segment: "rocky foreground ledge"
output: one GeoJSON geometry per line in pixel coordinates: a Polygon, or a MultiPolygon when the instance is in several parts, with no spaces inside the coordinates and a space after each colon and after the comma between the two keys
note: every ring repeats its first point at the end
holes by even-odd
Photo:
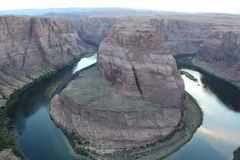
{"type": "MultiPolygon", "coordinates": [[[[115,155],[114,159],[118,158],[129,159],[130,154],[126,157],[116,154],[116,152],[126,150],[132,150],[153,144],[155,144],[160,141],[165,141],[174,134],[176,130],[183,128],[182,122],[186,105],[184,90],[184,84],[176,65],[175,61],[154,27],[150,25],[149,21],[141,21],[127,20],[115,24],[110,30],[107,37],[100,43],[97,66],[83,72],[76,79],[69,83],[65,89],[59,94],[55,95],[51,100],[50,113],[57,126],[63,129],[73,140],[74,144],[78,150],[88,151],[92,157],[98,157],[110,159],[115,155]]],[[[170,150],[167,146],[167,151],[157,152],[157,158],[165,156],[189,140],[201,121],[201,113],[195,114],[198,122],[193,128],[191,134],[184,134],[179,137],[177,136],[173,143],[170,140],[170,150]],[[188,135],[186,139],[180,138],[188,135]]],[[[131,152],[133,160],[144,156],[137,157],[138,152],[131,152]]],[[[166,147],[161,144],[162,149],[166,147]]]]}

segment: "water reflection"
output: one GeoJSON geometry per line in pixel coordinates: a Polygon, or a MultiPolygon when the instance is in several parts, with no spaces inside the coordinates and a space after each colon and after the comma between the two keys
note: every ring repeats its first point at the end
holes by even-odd
{"type": "MultiPolygon", "coordinates": [[[[184,69],[189,72],[197,78],[198,82],[191,81],[191,80],[184,76],[183,77],[185,83],[186,91],[190,93],[199,103],[204,114],[203,123],[194,135],[193,139],[178,151],[167,158],[169,160],[186,160],[190,159],[199,160],[207,159],[212,160],[220,160],[233,159],[232,151],[240,145],[240,140],[239,136],[240,130],[239,95],[240,95],[238,91],[223,83],[218,83],[215,79],[213,82],[211,78],[205,77],[198,72],[184,69]]],[[[50,84],[65,76],[70,75],[80,69],[84,68],[86,64],[90,65],[96,62],[96,54],[88,59],[84,59],[73,68],[69,68],[51,78],[47,79],[40,84],[36,85],[31,89],[25,93],[10,112],[17,132],[20,136],[18,143],[19,147],[28,158],[32,160],[68,160],[85,159],[87,158],[76,155],[72,150],[67,139],[64,135],[61,130],[57,128],[50,118],[48,110],[49,104],[48,98],[44,96],[44,92],[48,86],[50,84]]]]}
{"type": "Polygon", "coordinates": [[[185,90],[191,94],[199,103],[204,115],[203,120],[203,124],[197,131],[194,135],[193,139],[178,151],[172,155],[165,159],[168,160],[183,159],[193,159],[198,160],[207,159],[228,160],[233,158],[233,150],[239,146],[240,146],[240,139],[239,135],[240,131],[240,113],[236,112],[238,106],[235,106],[235,101],[239,101],[238,97],[233,98],[232,95],[240,95],[239,92],[230,86],[223,83],[220,86],[216,80],[212,81],[209,77],[205,77],[198,72],[190,70],[184,69],[186,71],[192,74],[198,79],[198,83],[192,81],[185,76],[183,77],[185,84],[185,90]],[[212,84],[208,85],[208,81],[212,82],[219,87],[217,90],[212,88],[212,84]],[[224,94],[221,93],[217,93],[218,91],[225,92],[224,94]],[[228,103],[225,102],[228,101],[228,103]]]}
{"type": "Polygon", "coordinates": [[[49,99],[45,96],[45,92],[49,85],[56,83],[58,81],[68,77],[79,70],[88,66],[96,62],[97,53],[91,57],[87,58],[83,58],[76,66],[72,67],[68,67],[62,71],[42,81],[26,91],[21,97],[17,103],[13,106],[9,112],[9,115],[12,117],[16,132],[19,135],[18,146],[23,153],[28,158],[32,160],[85,160],[90,159],[79,155],[75,154],[70,145],[68,140],[59,128],[57,128],[51,119],[49,113],[49,99]]]}
{"type": "Polygon", "coordinates": [[[205,85],[203,86],[206,87],[218,97],[222,102],[226,104],[226,106],[235,111],[240,112],[240,90],[225,82],[217,79],[213,77],[209,78],[211,77],[202,76],[202,81],[205,85]]]}
{"type": "Polygon", "coordinates": [[[97,54],[96,52],[93,56],[85,58],[82,58],[73,69],[72,72],[73,73],[75,73],[80,70],[87,67],[88,66],[92,65],[92,64],[96,63],[97,55],[97,54]]]}

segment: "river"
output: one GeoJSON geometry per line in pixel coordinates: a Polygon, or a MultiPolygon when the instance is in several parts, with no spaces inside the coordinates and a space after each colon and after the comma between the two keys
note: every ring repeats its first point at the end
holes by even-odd
{"type": "Polygon", "coordinates": [[[184,80],[185,86],[185,90],[193,96],[198,102],[203,112],[203,121],[202,125],[198,129],[191,140],[178,151],[165,159],[168,160],[231,160],[233,157],[233,152],[240,144],[240,124],[239,126],[240,118],[240,91],[232,86],[213,77],[205,76],[200,73],[199,72],[187,69],[181,69],[190,73],[199,80],[196,83],[185,76],[182,76],[184,80]]]}
{"type": "MultiPolygon", "coordinates": [[[[170,160],[186,160],[190,159],[199,160],[205,159],[212,160],[223,160],[232,159],[232,153],[240,144],[240,124],[240,91],[227,84],[220,82],[216,79],[213,80],[211,77],[205,76],[196,71],[184,69],[198,79],[198,82],[194,82],[183,75],[186,91],[188,92],[198,101],[203,112],[203,124],[196,132],[191,140],[179,150],[165,159],[170,160]]],[[[46,91],[49,86],[65,77],[72,75],[79,70],[96,62],[96,54],[91,57],[85,58],[72,67],[64,70],[50,78],[44,80],[40,83],[29,89],[10,110],[10,114],[12,118],[16,133],[19,135],[18,146],[25,156],[31,160],[85,160],[89,158],[74,153],[67,138],[59,128],[57,128],[51,119],[49,113],[49,99],[46,95],[46,91]]]]}

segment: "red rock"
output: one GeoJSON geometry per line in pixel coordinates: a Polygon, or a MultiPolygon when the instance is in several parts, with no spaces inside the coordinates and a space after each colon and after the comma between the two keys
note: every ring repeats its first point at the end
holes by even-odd
{"type": "Polygon", "coordinates": [[[157,102],[169,106],[181,106],[181,103],[184,91],[184,85],[177,68],[175,60],[170,53],[164,42],[160,37],[156,29],[149,24],[149,21],[135,21],[129,20],[114,25],[109,32],[107,37],[102,41],[99,47],[99,55],[97,65],[98,69],[103,76],[114,84],[124,94],[131,96],[141,97],[142,99],[157,102]]]}
{"type": "Polygon", "coordinates": [[[105,38],[109,30],[116,21],[120,19],[118,19],[113,17],[89,17],[87,18],[82,18],[74,20],[72,20],[72,22],[78,33],[83,40],[99,45],[101,41],[105,38]]]}
{"type": "Polygon", "coordinates": [[[223,72],[228,77],[225,77],[231,79],[240,81],[240,27],[234,26],[223,26],[221,27],[217,27],[210,32],[207,38],[200,47],[197,56],[200,59],[208,63],[214,67],[218,70],[223,72]]]}
{"type": "Polygon", "coordinates": [[[153,26],[157,28],[157,29],[160,34],[161,38],[165,41],[166,45],[170,48],[172,54],[176,55],[179,54],[190,54],[197,53],[199,47],[202,43],[204,39],[206,39],[208,33],[216,24],[211,23],[211,21],[207,22],[197,22],[193,20],[191,22],[191,19],[187,20],[167,19],[168,18],[164,19],[151,19],[150,21],[153,26]]]}
{"type": "Polygon", "coordinates": [[[71,23],[65,20],[53,20],[48,18],[26,17],[8,16],[0,17],[0,66],[1,69],[0,74],[0,106],[2,106],[10,94],[16,89],[18,89],[31,82],[35,79],[49,72],[66,64],[75,58],[80,57],[86,50],[85,44],[81,41],[71,23]]]}
{"type": "Polygon", "coordinates": [[[63,129],[69,134],[73,134],[80,139],[90,142],[90,144],[82,145],[85,149],[89,147],[93,150],[129,148],[142,146],[152,143],[169,135],[173,132],[178,125],[181,119],[181,113],[184,91],[184,86],[183,81],[178,71],[175,60],[171,54],[155,28],[150,25],[149,21],[135,20],[124,21],[115,24],[109,31],[107,36],[101,43],[99,49],[99,55],[97,63],[97,69],[91,69],[86,71],[79,75],[77,79],[72,81],[61,93],[53,97],[51,101],[50,112],[53,119],[58,126],[63,129]]]}

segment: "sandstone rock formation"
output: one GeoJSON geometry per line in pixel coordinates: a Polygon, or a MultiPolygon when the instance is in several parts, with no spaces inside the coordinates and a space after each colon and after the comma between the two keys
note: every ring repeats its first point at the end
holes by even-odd
{"type": "MultiPolygon", "coordinates": [[[[150,18],[150,24],[156,28],[160,35],[161,39],[163,39],[168,47],[169,47],[172,53],[176,55],[179,54],[188,54],[197,53],[199,47],[203,40],[207,38],[208,33],[216,24],[211,23],[211,21],[207,22],[199,22],[188,20],[182,20],[163,18],[153,18],[155,19],[150,18]]],[[[129,18],[119,17],[83,17],[85,18],[72,19],[73,24],[81,38],[87,41],[92,42],[99,45],[102,40],[106,37],[108,32],[112,25],[124,19],[128,19],[129,18]]]]}
{"type": "Polygon", "coordinates": [[[112,84],[101,77],[97,70],[93,68],[80,75],[79,78],[70,83],[62,92],[62,93],[55,96],[51,99],[50,113],[57,126],[67,131],[68,135],[74,135],[84,142],[90,142],[90,145],[83,146],[86,148],[92,148],[93,150],[126,148],[130,148],[145,145],[156,141],[172,133],[180,121],[181,117],[180,107],[162,106],[159,104],[132,98],[133,97],[127,97],[119,94],[117,90],[113,88],[112,84]]]}
{"type": "Polygon", "coordinates": [[[184,85],[176,66],[175,61],[154,27],[150,26],[149,21],[131,21],[123,21],[114,25],[110,30],[107,37],[101,43],[99,49],[99,55],[97,65],[97,70],[94,68],[83,72],[77,79],[73,81],[59,94],[55,95],[51,101],[50,112],[53,119],[58,126],[66,131],[70,135],[74,135],[80,139],[84,148],[100,152],[102,148],[105,152],[110,152],[114,149],[137,147],[152,143],[169,135],[175,130],[181,119],[181,108],[183,100],[184,89],[184,85]]]}
{"type": "Polygon", "coordinates": [[[5,16],[0,17],[0,66],[1,70],[0,73],[0,106],[4,105],[10,94],[14,92],[14,90],[18,89],[31,82],[35,79],[67,63],[83,54],[86,50],[85,44],[81,41],[73,27],[69,21],[59,20],[52,20],[47,18],[27,17],[5,16]]]}
{"type": "Polygon", "coordinates": [[[240,81],[240,27],[238,26],[220,26],[222,27],[217,27],[210,32],[207,38],[200,47],[197,56],[200,59],[208,63],[215,68],[220,71],[224,73],[225,73],[226,78],[227,78],[235,80],[240,81]]]}
{"type": "Polygon", "coordinates": [[[209,31],[211,30],[213,26],[217,25],[210,22],[197,22],[189,20],[164,19],[152,19],[150,20],[152,25],[157,28],[157,29],[160,34],[161,38],[165,41],[167,46],[171,49],[172,54],[190,54],[197,53],[199,47],[207,36],[209,31]]]}
{"type": "Polygon", "coordinates": [[[82,39],[88,42],[91,42],[95,44],[99,45],[101,41],[105,38],[108,32],[108,31],[116,21],[120,19],[121,18],[107,17],[89,17],[85,18],[71,20],[76,30],[82,39]]]}
{"type": "Polygon", "coordinates": [[[156,29],[150,25],[148,21],[134,21],[133,24],[130,20],[119,23],[113,26],[109,32],[108,37],[103,40],[99,47],[99,55],[97,65],[99,71],[106,79],[114,83],[114,85],[120,87],[123,94],[130,96],[140,97],[144,100],[157,102],[169,106],[180,106],[181,100],[184,90],[184,85],[177,68],[176,63],[165,44],[163,40],[162,41],[156,29]]]}

